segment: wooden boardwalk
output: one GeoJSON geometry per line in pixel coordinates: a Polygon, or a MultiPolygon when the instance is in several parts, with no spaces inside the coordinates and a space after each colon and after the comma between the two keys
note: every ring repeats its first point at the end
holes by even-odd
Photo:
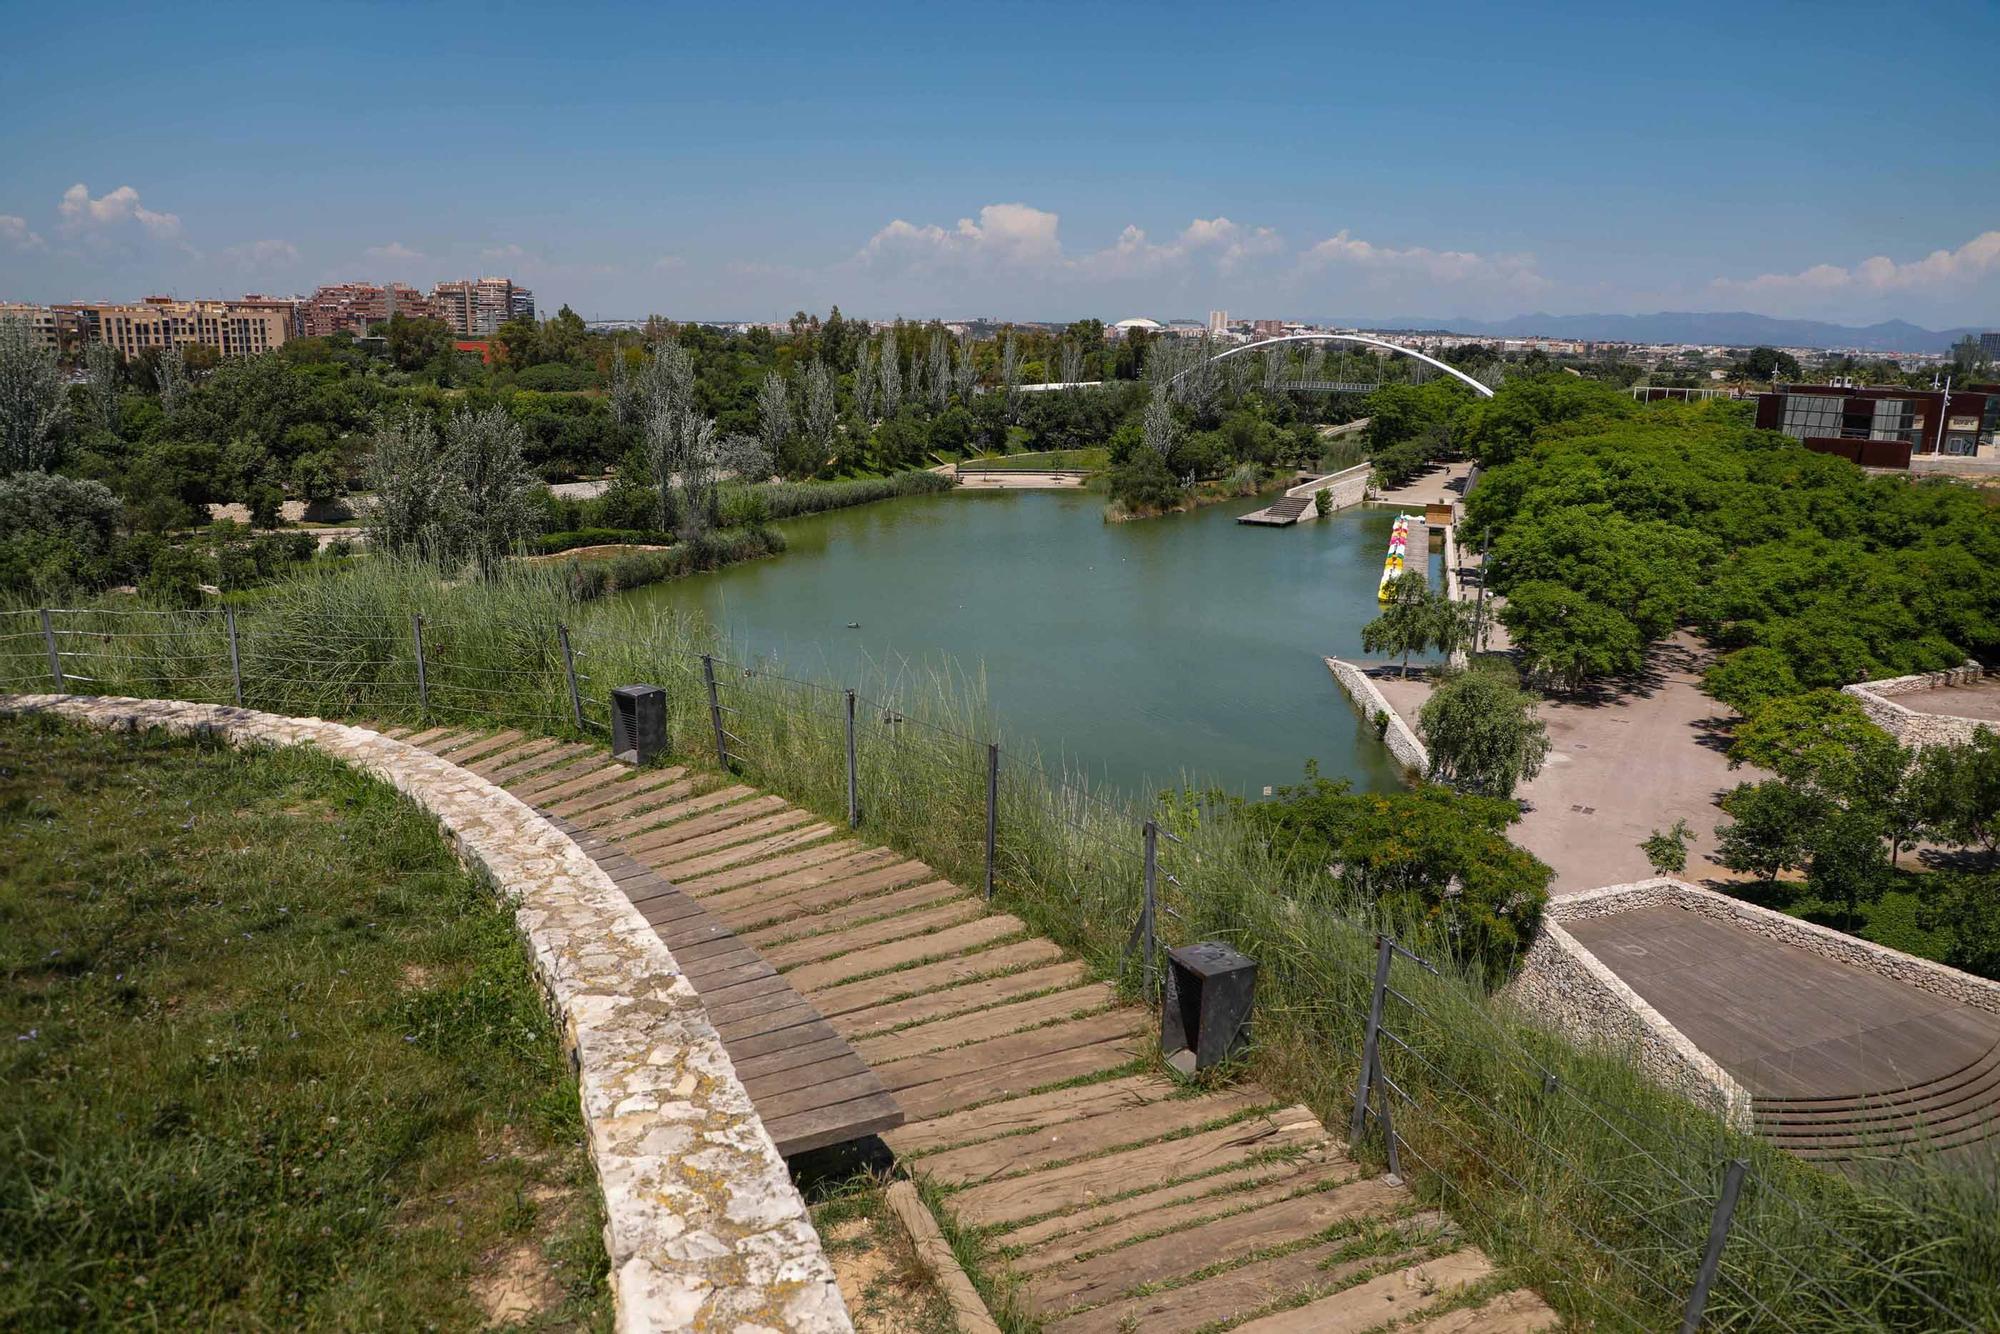
{"type": "Polygon", "coordinates": [[[1558,1320],[1533,1292],[1507,1288],[1485,1256],[1392,1177],[1364,1172],[1307,1107],[1286,1105],[1255,1085],[1192,1091],[1161,1073],[1152,1015],[1124,1004],[1081,963],[911,858],[863,843],[810,813],[718,774],[616,766],[600,748],[487,730],[385,728],[503,786],[561,823],[647,914],[703,996],[758,1109],[785,1152],[879,1133],[911,1173],[936,1184],[957,1226],[979,1232],[1020,1307],[1051,1334],[1238,1328],[1263,1334],[1373,1330],[1386,1324],[1429,1333],[1552,1329],[1558,1320]]]}

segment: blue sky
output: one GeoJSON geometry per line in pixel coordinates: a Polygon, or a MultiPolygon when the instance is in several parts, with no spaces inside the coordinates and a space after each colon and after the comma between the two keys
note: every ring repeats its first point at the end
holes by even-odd
{"type": "Polygon", "coordinates": [[[1932,326],[2000,321],[2000,4],[1631,6],[816,5],[26,5],[13,2],[0,157],[0,300],[307,290],[323,280],[439,279],[502,271],[589,316],[773,317],[837,302],[850,313],[1055,318],[1201,314],[1370,317],[1733,308],[1861,322],[1897,316],[1932,326]]]}

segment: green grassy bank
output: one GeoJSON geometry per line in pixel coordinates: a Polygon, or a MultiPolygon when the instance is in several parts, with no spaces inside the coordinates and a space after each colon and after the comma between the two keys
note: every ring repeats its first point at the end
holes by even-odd
{"type": "Polygon", "coordinates": [[[586,1155],[576,1090],[509,917],[456,861],[431,820],[387,788],[310,751],[238,752],[211,742],[101,733],[36,719],[0,722],[0,1034],[0,1328],[480,1328],[497,1321],[570,1328],[609,1328],[600,1196],[586,1155]]]}

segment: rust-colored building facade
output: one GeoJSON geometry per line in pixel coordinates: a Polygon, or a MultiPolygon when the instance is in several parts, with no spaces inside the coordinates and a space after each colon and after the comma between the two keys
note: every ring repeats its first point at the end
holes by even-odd
{"type": "Polygon", "coordinates": [[[1908,469],[1912,455],[1992,455],[2000,422],[2000,385],[1977,385],[1945,391],[1883,386],[1785,385],[1757,396],[1756,426],[1790,435],[1815,451],[1845,457],[1865,467],[1908,469]]]}

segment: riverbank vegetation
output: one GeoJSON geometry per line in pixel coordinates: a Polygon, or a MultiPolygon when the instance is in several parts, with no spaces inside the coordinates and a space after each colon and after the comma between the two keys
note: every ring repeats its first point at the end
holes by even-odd
{"type": "MultiPolygon", "coordinates": [[[[996,902],[1134,990],[1140,973],[1128,946],[1141,901],[1141,820],[1162,824],[1159,928],[1167,944],[1221,939],[1259,960],[1257,1040],[1245,1073],[1339,1124],[1351,1099],[1374,962],[1374,931],[1387,930],[1438,970],[1395,965],[1397,1047],[1385,1049],[1386,1067],[1410,1101],[1394,1108],[1411,1185],[1575,1320],[1652,1327],[1668,1320],[1695,1277],[1720,1162],[1741,1155],[1754,1164],[1711,1312],[1749,1323],[1765,1311],[1798,1328],[1930,1327],[1941,1302],[1975,1324],[1999,1319],[2000,1263],[1990,1231],[1964,1222],[1996,1213],[1988,1184],[1909,1163],[1892,1179],[1834,1177],[1774,1151],[1656,1087],[1618,1055],[1580,1051],[1491,996],[1495,974],[1534,928],[1534,863],[1498,838],[1510,803],[1427,789],[1406,797],[1340,792],[1308,782],[1265,816],[1195,792],[1132,804],[1001,739],[996,902]]],[[[430,571],[380,563],[350,579],[293,579],[241,623],[248,703],[278,711],[569,730],[567,686],[553,626],[569,624],[597,727],[605,682],[648,681],[665,686],[675,762],[712,764],[713,738],[699,653],[717,648],[705,625],[623,604],[580,607],[557,572],[533,570],[447,587],[430,571]],[[431,662],[429,714],[420,714],[408,630],[420,612],[431,662]],[[308,657],[345,664],[308,680],[295,664],[308,657]]],[[[864,682],[857,760],[865,835],[918,857],[964,885],[982,879],[987,717],[978,695],[955,683],[902,677],[898,686],[864,682]]],[[[716,673],[736,767],[749,780],[832,817],[846,812],[842,695],[796,683],[759,664],[722,662],[716,673]]],[[[175,645],[174,693],[228,698],[227,650],[213,616],[187,615],[101,620],[104,657],[90,662],[104,689],[159,694],[162,649],[175,645]]],[[[33,658],[10,669],[26,685],[33,658]]]]}
{"type": "Polygon", "coordinates": [[[507,912],[457,862],[432,821],[385,786],[305,749],[241,753],[212,742],[96,732],[36,719],[0,722],[0,829],[9,871],[0,881],[0,978],[0,1131],[0,1325],[18,1329],[144,1326],[472,1328],[510,1319],[607,1328],[610,1315],[598,1188],[585,1150],[576,1088],[507,912]]]}

